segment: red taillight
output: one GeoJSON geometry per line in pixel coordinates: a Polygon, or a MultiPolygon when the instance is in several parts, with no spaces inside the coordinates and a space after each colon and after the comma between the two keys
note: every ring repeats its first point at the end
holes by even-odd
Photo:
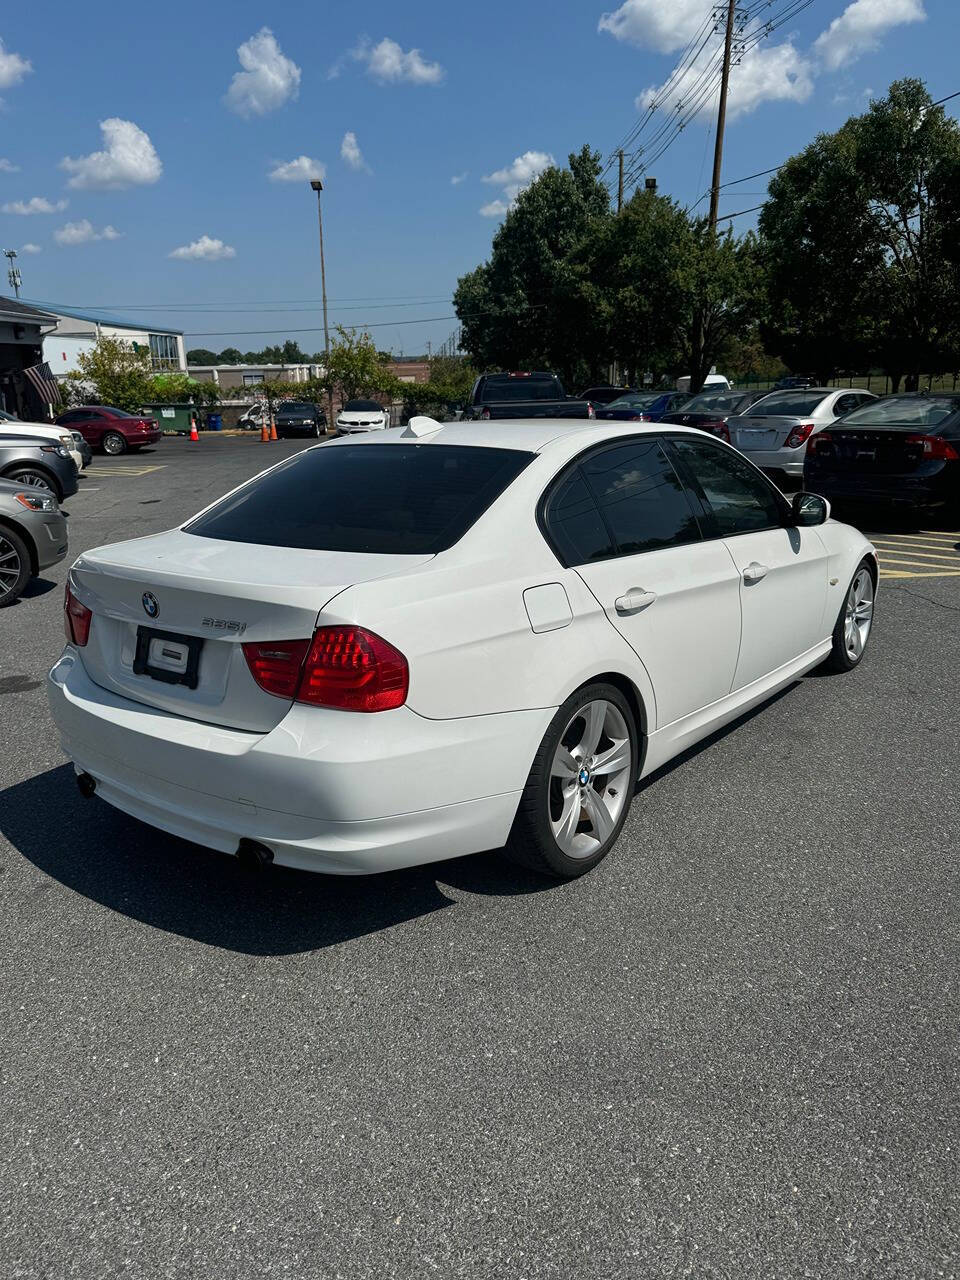
{"type": "Polygon", "coordinates": [[[302,664],[310,645],[310,639],[256,643],[243,643],[242,648],[252,675],[259,686],[271,694],[292,699],[295,695],[300,681],[302,664]]]}
{"type": "Polygon", "coordinates": [[[919,434],[911,434],[906,437],[905,443],[921,446],[924,459],[937,460],[956,460],[960,455],[955,448],[942,438],[919,434]]]}
{"type": "Polygon", "coordinates": [[[409,683],[408,665],[403,655],[379,636],[357,627],[325,627],[317,630],[311,640],[244,643],[242,647],[251,673],[259,686],[269,693],[308,704],[361,712],[375,712],[399,707],[405,702],[409,683]]]}
{"type": "Polygon", "coordinates": [[[730,434],[725,420],[719,420],[710,420],[706,421],[701,424],[702,429],[707,431],[722,439],[730,444],[730,434]]]}
{"type": "Polygon", "coordinates": [[[408,665],[403,655],[381,637],[360,628],[348,627],[324,627],[316,631],[306,659],[297,701],[361,712],[375,712],[402,706],[406,699],[409,681],[408,665]]]}
{"type": "Polygon", "coordinates": [[[828,452],[833,444],[833,438],[828,432],[824,431],[817,434],[811,437],[808,444],[807,451],[808,456],[820,452],[828,452]]]}
{"type": "Polygon", "coordinates": [[[65,587],[64,608],[64,622],[66,639],[77,647],[84,647],[88,643],[89,633],[92,617],[92,611],[82,604],[73,594],[68,580],[65,587]]]}
{"type": "Polygon", "coordinates": [[[491,413],[489,408],[483,408],[481,411],[479,416],[481,420],[487,421],[491,419],[491,413]]]}
{"type": "Polygon", "coordinates": [[[785,447],[794,448],[798,448],[806,442],[813,432],[815,423],[806,423],[795,427],[791,430],[785,442],[785,447]]]}
{"type": "Polygon", "coordinates": [[[587,409],[587,415],[588,419],[596,419],[596,412],[593,404],[588,402],[587,409]]]}

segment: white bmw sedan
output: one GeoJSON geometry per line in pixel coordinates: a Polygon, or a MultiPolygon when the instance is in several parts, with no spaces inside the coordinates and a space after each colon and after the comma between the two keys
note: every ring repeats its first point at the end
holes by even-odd
{"type": "Polygon", "coordinates": [[[382,431],[389,428],[389,412],[375,400],[356,399],[345,402],[334,423],[337,435],[350,435],[361,434],[371,431],[382,431]]]}
{"type": "Polygon", "coordinates": [[[825,499],[800,493],[791,505],[758,469],[728,445],[699,431],[654,424],[641,429],[574,420],[442,425],[421,417],[407,428],[310,448],[266,471],[175,530],[86,552],[72,566],[64,600],[68,645],[49,675],[49,703],[83,791],[168,832],[250,860],[346,874],[375,872],[504,846],[515,861],[562,878],[581,875],[607,855],[623,828],[638,779],[823,661],[843,671],[858,666],[871,630],[878,566],[873,548],[857,530],[831,520],[825,499]]]}

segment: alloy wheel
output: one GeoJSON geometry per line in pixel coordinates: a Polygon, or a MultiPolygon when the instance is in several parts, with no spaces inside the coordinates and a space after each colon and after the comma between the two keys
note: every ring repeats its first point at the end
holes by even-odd
{"type": "Polygon", "coordinates": [[[15,586],[20,579],[23,567],[19,551],[4,535],[0,529],[0,602],[4,599],[15,586]]]}
{"type": "Polygon", "coordinates": [[[872,625],[874,605],[874,591],[873,580],[869,570],[864,566],[859,569],[849,589],[845,605],[844,626],[844,644],[847,655],[851,661],[859,661],[865,648],[872,625]]]}
{"type": "Polygon", "coordinates": [[[617,826],[633,782],[633,753],[629,730],[622,712],[613,702],[597,699],[577,709],[562,734],[551,765],[549,796],[549,821],[557,845],[569,858],[590,858],[609,838],[617,826]]]}
{"type": "Polygon", "coordinates": [[[26,487],[36,488],[49,493],[55,494],[54,488],[47,476],[41,471],[26,468],[10,473],[9,478],[26,487]]]}
{"type": "Polygon", "coordinates": [[[108,432],[103,438],[102,445],[105,453],[109,455],[115,456],[123,453],[126,447],[126,443],[123,437],[119,433],[113,432],[108,432]]]}

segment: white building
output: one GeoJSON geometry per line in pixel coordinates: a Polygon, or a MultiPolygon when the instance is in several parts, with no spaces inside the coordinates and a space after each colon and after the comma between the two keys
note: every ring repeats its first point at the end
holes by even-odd
{"type": "Polygon", "coordinates": [[[56,317],[56,327],[43,337],[43,359],[48,363],[53,374],[60,377],[77,369],[77,357],[81,351],[90,351],[100,336],[118,338],[129,343],[135,348],[149,350],[154,371],[175,370],[186,371],[186,357],[182,331],[143,324],[93,311],[81,311],[56,304],[35,304],[56,317]]]}

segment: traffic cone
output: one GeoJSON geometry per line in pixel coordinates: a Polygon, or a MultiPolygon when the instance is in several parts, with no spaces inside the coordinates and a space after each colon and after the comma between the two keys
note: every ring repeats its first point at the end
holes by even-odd
{"type": "Polygon", "coordinates": [[[269,428],[265,419],[263,419],[261,427],[261,442],[269,442],[271,438],[269,428]]]}
{"type": "Polygon", "coordinates": [[[199,437],[196,418],[195,415],[191,415],[191,423],[190,436],[189,438],[192,443],[199,443],[199,437]]]}
{"type": "Polygon", "coordinates": [[[269,437],[271,441],[278,441],[278,436],[274,417],[271,417],[270,433],[270,437],[269,437]]]}

